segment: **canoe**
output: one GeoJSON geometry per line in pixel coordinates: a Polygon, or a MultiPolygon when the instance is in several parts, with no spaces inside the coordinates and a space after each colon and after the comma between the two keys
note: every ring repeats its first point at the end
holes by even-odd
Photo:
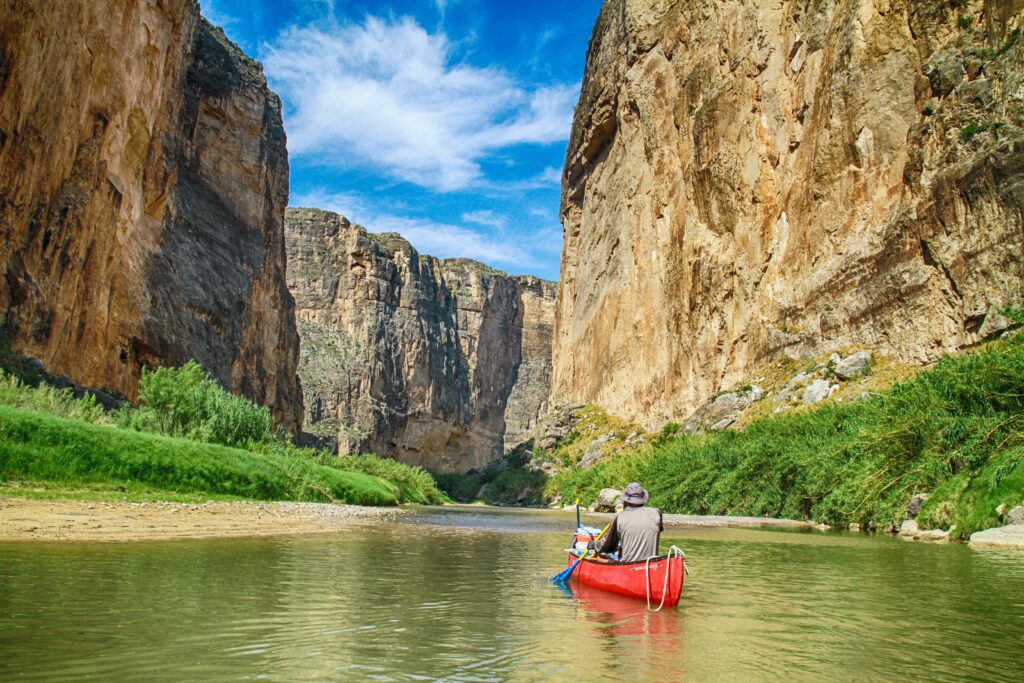
{"type": "MultiPolygon", "coordinates": [[[[584,559],[576,569],[572,578],[585,585],[620,595],[646,600],[653,606],[662,605],[671,607],[677,605],[682,591],[685,568],[685,555],[674,555],[670,556],[662,556],[646,561],[627,563],[602,558],[584,559]]],[[[570,550],[568,554],[568,566],[572,565],[579,557],[570,550]]]]}

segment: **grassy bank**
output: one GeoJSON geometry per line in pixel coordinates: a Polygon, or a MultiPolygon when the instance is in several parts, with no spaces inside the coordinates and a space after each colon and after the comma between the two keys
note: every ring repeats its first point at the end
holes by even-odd
{"type": "Polygon", "coordinates": [[[332,502],[378,505],[445,502],[446,498],[423,469],[369,456],[340,457],[293,446],[285,435],[273,429],[269,411],[225,391],[193,362],[183,367],[144,373],[140,388],[140,404],[105,413],[89,395],[79,401],[68,389],[56,389],[41,382],[35,386],[12,375],[0,374],[0,491],[16,495],[100,498],[151,499],[237,498],[242,499],[332,502]]]}
{"type": "Polygon", "coordinates": [[[335,502],[375,505],[393,505],[399,502],[396,491],[383,479],[358,472],[347,472],[317,464],[309,459],[259,454],[244,450],[143,433],[42,414],[0,405],[0,481],[25,480],[52,484],[61,489],[110,487],[142,484],[156,491],[235,496],[246,499],[335,502]]]}
{"type": "Polygon", "coordinates": [[[883,394],[857,402],[830,404],[816,410],[758,420],[743,430],[695,436],[672,436],[585,469],[570,466],[547,483],[546,496],[591,501],[602,487],[620,488],[633,479],[640,481],[652,492],[652,503],[670,512],[800,518],[845,525],[852,522],[883,527],[900,522],[913,493],[934,492],[921,513],[920,522],[931,527],[956,524],[961,534],[999,524],[996,506],[1024,503],[1024,338],[1019,336],[966,355],[943,358],[935,367],[895,386],[883,394]]]}

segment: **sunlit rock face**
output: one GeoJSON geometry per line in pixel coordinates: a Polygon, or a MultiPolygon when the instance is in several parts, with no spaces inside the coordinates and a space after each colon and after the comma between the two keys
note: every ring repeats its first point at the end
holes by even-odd
{"type": "Polygon", "coordinates": [[[437,471],[458,472],[487,465],[525,437],[546,401],[549,385],[555,285],[529,276],[510,276],[473,261],[422,256],[398,234],[372,234],[336,214],[315,209],[288,209],[287,218],[288,280],[296,305],[302,348],[300,370],[305,397],[307,438],[342,453],[373,453],[437,471]]]}
{"type": "Polygon", "coordinates": [[[683,418],[721,388],[728,387],[777,354],[815,354],[858,344],[918,364],[1000,332],[999,308],[1024,299],[1024,136],[1022,126],[1024,40],[1017,41],[1024,3],[867,0],[690,0],[607,0],[594,30],[563,176],[562,214],[565,237],[554,346],[552,403],[592,402],[652,428],[683,418]]]}
{"type": "Polygon", "coordinates": [[[56,2],[11,1],[0,7],[0,284],[0,327],[21,352],[41,358],[49,370],[67,374],[78,383],[135,395],[142,366],[178,365],[194,357],[228,388],[271,407],[280,425],[297,432],[303,412],[297,377],[298,347],[293,301],[286,288],[283,222],[288,190],[288,165],[279,99],[268,90],[261,68],[201,18],[195,0],[56,2]]]}

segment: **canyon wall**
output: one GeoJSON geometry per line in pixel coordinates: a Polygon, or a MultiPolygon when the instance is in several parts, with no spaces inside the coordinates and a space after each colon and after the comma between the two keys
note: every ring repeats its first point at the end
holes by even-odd
{"type": "Polygon", "coordinates": [[[306,409],[305,425],[313,441],[342,453],[371,453],[437,471],[461,472],[491,463],[523,438],[542,409],[548,393],[555,292],[555,285],[532,277],[512,277],[470,260],[423,257],[398,234],[373,234],[335,214],[314,209],[288,209],[287,216],[288,283],[295,300],[302,347],[300,369],[306,409]]]}
{"type": "Polygon", "coordinates": [[[606,0],[592,38],[563,177],[562,214],[565,238],[556,320],[552,403],[593,402],[651,428],[685,417],[712,394],[739,381],[777,354],[801,356],[862,345],[909,362],[923,363],[991,336],[1007,324],[997,311],[1024,300],[1024,81],[1021,0],[990,1],[890,0],[606,0]]]}
{"type": "Polygon", "coordinates": [[[13,0],[0,6],[0,291],[0,330],[20,352],[40,358],[50,371],[67,374],[78,383],[135,396],[142,366],[177,365],[196,358],[225,386],[271,408],[280,424],[297,431],[303,411],[297,377],[298,347],[293,302],[286,288],[283,223],[288,191],[288,164],[279,98],[268,90],[261,68],[200,17],[196,0],[102,0],[65,3],[13,0]]]}

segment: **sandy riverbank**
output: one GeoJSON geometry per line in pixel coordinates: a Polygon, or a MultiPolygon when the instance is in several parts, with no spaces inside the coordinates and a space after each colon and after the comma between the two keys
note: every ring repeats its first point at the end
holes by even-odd
{"type": "Polygon", "coordinates": [[[0,498],[0,541],[124,541],[224,537],[251,537],[336,531],[356,523],[393,517],[403,513],[402,509],[304,503],[216,503],[194,504],[159,502],[135,503],[0,498]]]}

